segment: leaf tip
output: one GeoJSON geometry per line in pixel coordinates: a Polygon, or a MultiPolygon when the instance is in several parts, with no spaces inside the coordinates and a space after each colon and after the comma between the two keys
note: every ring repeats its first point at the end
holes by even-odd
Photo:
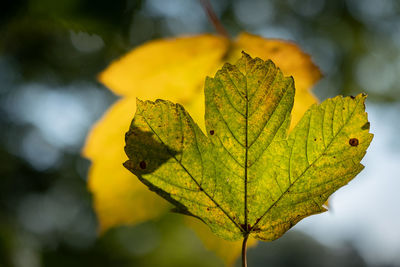
{"type": "MultiPolygon", "coordinates": [[[[288,79],[289,79],[290,83],[292,83],[294,86],[295,82],[294,78],[291,74],[290,76],[285,77],[288,79]]],[[[280,70],[279,67],[278,70],[280,70]]]]}
{"type": "Polygon", "coordinates": [[[325,203],[321,206],[322,212],[325,212],[329,210],[329,208],[330,208],[328,203],[327,202],[325,203]]]}
{"type": "Polygon", "coordinates": [[[252,59],[252,57],[243,50],[241,51],[242,57],[249,59],[252,59]]]}
{"type": "Polygon", "coordinates": [[[137,97],[136,98],[136,106],[138,110],[140,110],[144,103],[145,102],[137,97]]]}
{"type": "Polygon", "coordinates": [[[125,161],[122,165],[127,169],[130,170],[132,170],[134,166],[133,165],[132,161],[130,160],[125,161]]]}
{"type": "Polygon", "coordinates": [[[366,101],[364,100],[366,99],[368,95],[367,94],[363,92],[364,93],[361,93],[355,96],[352,95],[350,96],[349,97],[354,100],[357,99],[362,99],[362,101],[366,101]]]}
{"type": "MultiPolygon", "coordinates": [[[[206,84],[210,82],[213,80],[213,78],[209,76],[206,76],[206,78],[205,78],[205,84],[206,84]]],[[[206,86],[206,85],[205,85],[206,86]]]]}
{"type": "Polygon", "coordinates": [[[360,128],[363,130],[369,130],[370,128],[370,122],[368,121],[360,128]]]}

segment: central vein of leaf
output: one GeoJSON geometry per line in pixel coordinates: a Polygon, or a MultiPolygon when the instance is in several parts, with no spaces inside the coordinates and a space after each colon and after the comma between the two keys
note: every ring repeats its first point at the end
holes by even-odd
{"type": "Polygon", "coordinates": [[[248,222],[248,218],[247,197],[247,185],[248,165],[248,110],[249,102],[248,95],[247,80],[246,78],[246,82],[245,99],[246,103],[245,122],[245,150],[244,179],[244,208],[245,222],[244,226],[245,228],[244,230],[246,234],[249,232],[248,222]]]}

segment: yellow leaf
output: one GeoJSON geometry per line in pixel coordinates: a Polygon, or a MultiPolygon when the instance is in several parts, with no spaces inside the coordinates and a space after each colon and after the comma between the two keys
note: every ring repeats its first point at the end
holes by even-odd
{"type": "Polygon", "coordinates": [[[151,192],[128,171],[122,167],[122,163],[126,158],[124,151],[124,137],[126,125],[130,125],[130,118],[121,114],[129,114],[136,111],[136,99],[132,98],[125,98],[114,104],[103,117],[101,121],[96,124],[88,137],[86,145],[84,149],[84,155],[92,160],[92,164],[89,171],[89,181],[88,185],[91,192],[93,192],[95,209],[100,222],[100,231],[102,232],[116,225],[127,224],[134,224],[148,220],[150,218],[154,218],[165,212],[170,206],[167,202],[156,196],[151,192]],[[148,205],[152,208],[142,208],[148,205]]]}
{"type": "MultiPolygon", "coordinates": [[[[262,59],[272,59],[285,75],[293,75],[297,89],[294,103],[292,125],[298,121],[311,104],[317,101],[309,90],[321,76],[319,70],[311,61],[310,57],[299,49],[295,44],[280,40],[271,40],[243,32],[236,40],[230,42],[225,38],[209,34],[152,41],[134,49],[126,55],[111,64],[99,77],[100,81],[123,99],[114,104],[97,124],[93,128],[88,136],[83,152],[92,162],[89,174],[89,189],[93,193],[95,209],[100,222],[100,231],[104,231],[114,226],[125,224],[132,224],[156,218],[169,211],[170,204],[151,192],[123,167],[122,163],[127,159],[123,150],[124,144],[124,134],[129,128],[130,120],[136,109],[135,103],[136,97],[152,100],[162,98],[183,104],[193,118],[204,130],[204,100],[203,89],[205,77],[211,75],[227,61],[234,62],[240,57],[242,50],[262,59]]],[[[193,226],[209,249],[213,250],[230,265],[240,253],[240,246],[234,245],[229,249],[226,241],[213,236],[196,226],[193,226]]]]}
{"type": "Polygon", "coordinates": [[[212,35],[206,34],[202,35],[172,39],[152,41],[133,50],[120,59],[114,62],[100,75],[99,79],[103,83],[115,93],[124,96],[132,96],[142,98],[159,98],[163,96],[167,96],[185,103],[192,100],[195,94],[202,93],[204,78],[211,73],[215,72],[219,66],[222,58],[225,54],[227,50],[228,42],[225,38],[212,35]]]}

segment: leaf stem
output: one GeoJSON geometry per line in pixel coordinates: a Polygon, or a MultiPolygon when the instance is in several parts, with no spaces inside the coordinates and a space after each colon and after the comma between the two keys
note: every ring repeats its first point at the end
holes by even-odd
{"type": "Polygon", "coordinates": [[[242,245],[242,267],[247,267],[247,246],[248,234],[244,237],[242,245]]]}
{"type": "Polygon", "coordinates": [[[229,39],[230,39],[230,37],[228,33],[215,13],[209,0],[199,0],[208,17],[214,26],[217,32],[218,33],[223,36],[229,39]]]}

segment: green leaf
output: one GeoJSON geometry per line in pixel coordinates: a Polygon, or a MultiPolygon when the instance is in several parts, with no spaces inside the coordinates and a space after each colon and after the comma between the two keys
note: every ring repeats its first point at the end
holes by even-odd
{"type": "Polygon", "coordinates": [[[295,92],[293,77],[285,77],[272,61],[264,61],[258,58],[253,59],[244,53],[235,65],[225,64],[213,78],[207,78],[205,85],[206,107],[205,117],[207,133],[206,136],[181,105],[162,100],[137,102],[137,111],[127,134],[125,151],[129,159],[123,164],[152,190],[174,204],[178,212],[197,217],[209,226],[215,234],[228,240],[236,240],[250,235],[262,240],[269,241],[278,238],[304,217],[326,211],[323,205],[331,194],[354,178],[364,168],[360,163],[372,138],[364,107],[365,95],[354,97],[334,97],[310,108],[288,136],[288,131],[295,92]]]}

